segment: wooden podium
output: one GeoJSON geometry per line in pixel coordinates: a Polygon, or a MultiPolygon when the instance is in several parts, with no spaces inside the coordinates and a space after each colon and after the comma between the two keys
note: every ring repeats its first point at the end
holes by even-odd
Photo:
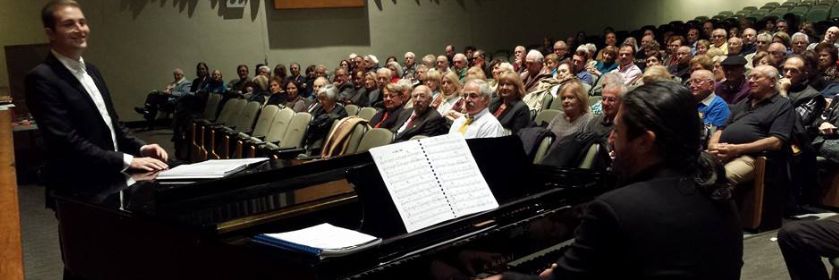
{"type": "Polygon", "coordinates": [[[3,107],[0,110],[0,248],[4,248],[0,251],[0,279],[10,279],[15,280],[24,278],[22,255],[20,216],[17,185],[16,181],[12,124],[13,120],[11,108],[3,107]]]}

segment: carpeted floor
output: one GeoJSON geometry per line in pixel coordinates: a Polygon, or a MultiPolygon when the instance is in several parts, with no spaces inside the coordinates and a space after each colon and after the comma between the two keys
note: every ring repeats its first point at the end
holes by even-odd
{"type": "MultiPolygon", "coordinates": [[[[24,185],[19,187],[25,269],[25,275],[27,280],[48,280],[61,279],[63,266],[61,261],[57,230],[57,222],[52,211],[44,208],[44,187],[35,185],[24,185]]],[[[741,279],[789,279],[783,259],[776,243],[772,239],[776,234],[776,230],[757,234],[744,234],[744,264],[741,279]]],[[[149,143],[159,143],[172,155],[173,147],[170,141],[171,130],[160,129],[149,131],[136,131],[135,135],[149,143]]]]}

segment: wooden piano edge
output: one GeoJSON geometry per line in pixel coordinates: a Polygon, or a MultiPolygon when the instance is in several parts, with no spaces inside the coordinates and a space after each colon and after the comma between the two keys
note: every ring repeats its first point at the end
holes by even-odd
{"type": "Polygon", "coordinates": [[[275,221],[289,218],[317,211],[321,209],[329,208],[347,204],[357,201],[357,195],[354,193],[346,193],[310,203],[299,205],[270,212],[263,213],[246,217],[225,222],[218,225],[216,229],[217,233],[228,233],[275,221]]]}

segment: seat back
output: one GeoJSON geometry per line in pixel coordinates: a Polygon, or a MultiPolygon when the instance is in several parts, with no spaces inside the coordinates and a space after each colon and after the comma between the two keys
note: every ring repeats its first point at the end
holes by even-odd
{"type": "Polygon", "coordinates": [[[550,121],[554,119],[561,111],[552,109],[542,110],[539,114],[538,113],[534,121],[536,125],[540,125],[543,123],[550,123],[550,121]]]}
{"type": "Polygon", "coordinates": [[[540,111],[542,110],[549,109],[553,104],[555,100],[556,99],[552,96],[554,88],[558,88],[560,86],[556,86],[553,88],[551,88],[549,92],[543,96],[542,101],[542,107],[540,111]]]}
{"type": "Polygon", "coordinates": [[[533,164],[541,164],[541,163],[550,147],[553,141],[553,137],[544,137],[540,143],[535,153],[534,154],[533,164]]]}
{"type": "Polygon", "coordinates": [[[394,137],[393,133],[389,130],[381,128],[373,128],[368,131],[365,134],[357,148],[356,153],[360,153],[368,151],[371,148],[382,146],[392,143],[394,137]]]}
{"type": "Polygon", "coordinates": [[[266,136],[269,131],[272,125],[274,119],[276,115],[279,110],[279,107],[275,105],[266,105],[261,111],[257,119],[256,123],[252,132],[251,136],[259,137],[266,136]]]}
{"type": "Polygon", "coordinates": [[[219,94],[210,94],[209,96],[203,112],[203,118],[207,120],[214,120],[218,110],[219,104],[223,97],[219,94]]]}
{"type": "Polygon", "coordinates": [[[230,125],[238,131],[248,133],[252,131],[255,121],[260,111],[261,107],[261,103],[257,101],[251,101],[247,102],[241,112],[235,116],[233,121],[230,125]]]}
{"type": "Polygon", "coordinates": [[[271,143],[276,142],[282,140],[286,133],[293,116],[296,114],[291,108],[285,107],[277,112],[272,120],[270,127],[265,137],[265,141],[271,143]]]}
{"type": "Polygon", "coordinates": [[[592,144],[589,148],[585,155],[583,159],[580,163],[578,167],[581,169],[591,169],[592,166],[594,161],[595,157],[599,151],[600,145],[598,144],[592,144]]]}
{"type": "Polygon", "coordinates": [[[369,121],[377,113],[377,109],[373,107],[365,107],[360,109],[357,115],[362,118],[369,121]]]}
{"type": "Polygon", "coordinates": [[[223,124],[230,124],[233,120],[235,116],[239,114],[246,104],[247,100],[235,98],[237,99],[231,99],[226,102],[216,122],[223,124]]]}
{"type": "Polygon", "coordinates": [[[350,116],[354,116],[358,114],[359,108],[358,106],[353,104],[350,104],[345,106],[345,109],[349,117],[350,116]]]}
{"type": "Polygon", "coordinates": [[[284,135],[280,141],[279,148],[283,149],[288,148],[302,148],[303,143],[307,130],[309,123],[312,119],[312,115],[306,112],[300,112],[294,114],[286,130],[284,135]]]}

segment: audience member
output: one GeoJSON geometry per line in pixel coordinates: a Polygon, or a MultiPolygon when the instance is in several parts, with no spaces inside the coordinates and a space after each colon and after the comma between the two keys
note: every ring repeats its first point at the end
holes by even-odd
{"type": "Polygon", "coordinates": [[[192,82],[190,88],[190,92],[197,93],[200,89],[205,88],[210,79],[210,73],[207,64],[203,62],[199,62],[196,66],[196,78],[192,82]]]}
{"type": "Polygon", "coordinates": [[[799,32],[792,34],[791,40],[791,44],[792,54],[796,54],[799,55],[803,53],[806,49],[810,43],[807,35],[803,33],[799,32]]]}
{"type": "Polygon", "coordinates": [[[526,70],[521,74],[521,78],[524,84],[525,90],[526,92],[530,92],[535,89],[539,82],[546,78],[550,78],[550,74],[544,73],[542,69],[543,69],[543,63],[544,59],[543,55],[539,52],[535,50],[530,50],[525,58],[526,64],[526,70]]]}
{"type": "Polygon", "coordinates": [[[448,59],[444,56],[441,55],[436,58],[436,70],[442,74],[444,74],[450,71],[448,59]]]}
{"type": "Polygon", "coordinates": [[[465,113],[453,121],[448,134],[462,134],[466,139],[477,138],[489,138],[505,136],[506,134],[503,127],[498,121],[495,116],[488,112],[488,107],[490,100],[491,92],[488,84],[482,80],[468,80],[463,88],[462,92],[465,105],[465,113]]]}
{"type": "Polygon", "coordinates": [[[404,58],[402,70],[402,74],[401,79],[408,79],[412,81],[412,82],[416,81],[416,55],[412,52],[407,52],[404,54],[404,58]]]}
{"type": "Polygon", "coordinates": [[[460,81],[455,73],[449,72],[440,79],[440,92],[434,100],[431,106],[436,109],[439,113],[450,121],[458,118],[464,110],[465,100],[461,98],[461,93],[462,87],[460,81]]]}
{"type": "Polygon", "coordinates": [[[784,258],[785,263],[791,279],[829,279],[822,257],[832,258],[839,255],[839,248],[836,247],[839,242],[839,216],[834,216],[823,220],[790,222],[785,224],[778,232],[778,243],[784,258]]]}
{"type": "Polygon", "coordinates": [[[254,87],[249,77],[249,70],[247,65],[242,64],[237,66],[238,79],[231,80],[228,84],[228,91],[240,95],[247,93],[247,87],[254,87]]]}
{"type": "Polygon", "coordinates": [[[749,96],[749,91],[751,87],[748,82],[745,75],[745,59],[739,56],[733,56],[727,58],[720,63],[722,67],[725,76],[725,80],[717,85],[715,90],[715,94],[722,98],[727,103],[732,105],[736,104],[745,99],[749,96]]]}
{"type": "Polygon", "coordinates": [[[460,53],[456,53],[453,59],[453,66],[452,70],[456,73],[461,81],[465,78],[468,67],[468,63],[467,58],[464,54],[460,53]]]}
{"type": "Polygon", "coordinates": [[[498,120],[503,127],[515,134],[521,129],[530,126],[531,122],[530,109],[522,100],[525,93],[523,88],[523,84],[518,74],[510,71],[505,71],[499,75],[497,92],[498,98],[493,99],[489,106],[489,110],[498,120]]]}
{"type": "Polygon", "coordinates": [[[711,37],[711,45],[709,50],[717,49],[721,50],[723,56],[728,54],[728,46],[727,39],[728,39],[726,30],[721,28],[716,28],[718,29],[713,30],[711,37]]]}
{"type": "Polygon", "coordinates": [[[714,128],[723,128],[730,115],[730,111],[727,103],[721,98],[714,93],[714,74],[707,70],[698,70],[690,74],[690,79],[689,81],[690,89],[697,103],[697,109],[703,122],[707,126],[711,126],[714,128]]]}
{"type": "Polygon", "coordinates": [[[606,46],[601,52],[602,56],[602,60],[598,59],[594,66],[589,66],[588,71],[595,76],[599,77],[606,73],[608,73],[612,71],[618,67],[616,60],[618,56],[618,48],[611,46],[606,46]]]}
{"type": "Polygon", "coordinates": [[[743,43],[741,38],[737,37],[732,37],[728,39],[728,55],[730,56],[734,55],[745,56],[742,52],[743,43]]]}
{"type": "Polygon", "coordinates": [[[153,91],[147,95],[144,103],[144,107],[135,107],[134,110],[142,115],[147,122],[147,128],[151,129],[159,111],[173,112],[175,108],[175,105],[180,98],[191,94],[190,91],[191,84],[184,76],[183,70],[177,68],[173,70],[174,80],[166,85],[166,87],[161,91],[153,91]]]}
{"type": "Polygon", "coordinates": [[[709,142],[709,152],[725,164],[726,176],[733,186],[753,180],[754,175],[754,155],[763,152],[768,152],[779,157],[783,154],[782,149],[787,146],[791,138],[795,117],[790,101],[780,95],[777,90],[776,85],[779,76],[777,70],[770,66],[758,66],[751,71],[747,79],[751,89],[747,98],[731,107],[731,116],[724,128],[719,129],[714,133],[709,142]]]}
{"type": "Polygon", "coordinates": [[[523,46],[515,46],[513,54],[514,54],[514,58],[512,62],[514,68],[517,73],[521,73],[525,71],[525,67],[524,63],[525,63],[526,48],[523,46]]]}
{"type": "MultiPolygon", "coordinates": [[[[300,88],[298,82],[293,79],[288,79],[285,84],[284,89],[285,87],[286,98],[284,106],[293,110],[297,113],[302,112],[306,112],[308,100],[299,96],[300,88]]],[[[269,104],[271,101],[269,98],[269,104]]]]}
{"type": "Polygon", "coordinates": [[[316,96],[319,104],[311,113],[313,117],[309,124],[306,136],[306,149],[312,154],[316,154],[322,147],[323,142],[334,122],[348,116],[347,112],[343,106],[337,103],[338,91],[336,87],[330,84],[327,84],[318,89],[316,96]]]}
{"type": "Polygon", "coordinates": [[[398,121],[401,125],[394,128],[394,141],[398,142],[408,140],[413,137],[419,135],[428,136],[430,137],[445,134],[448,130],[445,119],[435,110],[430,107],[432,98],[431,91],[427,86],[420,85],[412,90],[413,109],[409,110],[403,110],[398,121]]]}
{"type": "Polygon", "coordinates": [[[560,89],[559,98],[558,102],[562,102],[562,106],[563,110],[549,123],[547,128],[553,132],[556,137],[554,142],[559,142],[566,136],[579,132],[584,132],[584,130],[592,119],[588,102],[588,95],[579,81],[570,81],[560,89]]]}
{"type": "Polygon", "coordinates": [[[347,99],[343,100],[344,105],[352,104],[356,105],[360,107],[367,107],[369,102],[368,98],[368,94],[367,75],[371,76],[369,82],[371,83],[370,87],[375,89],[375,75],[360,70],[355,72],[352,83],[353,87],[352,94],[347,97],[347,99]]]}
{"type": "Polygon", "coordinates": [[[634,83],[636,79],[640,78],[642,74],[641,70],[638,66],[634,64],[634,55],[635,51],[631,45],[626,45],[626,44],[620,47],[618,61],[620,65],[612,71],[621,74],[624,80],[627,85],[634,83]]]}
{"type": "Polygon", "coordinates": [[[587,61],[587,57],[586,53],[579,51],[574,53],[572,57],[573,68],[572,70],[573,72],[579,80],[589,85],[593,85],[594,79],[592,75],[586,69],[587,61]]]}
{"type": "Polygon", "coordinates": [[[375,128],[383,128],[392,130],[397,123],[399,116],[403,109],[403,97],[401,88],[398,84],[389,83],[384,87],[383,96],[383,101],[384,109],[376,113],[370,120],[370,125],[375,128]]]}
{"type": "Polygon", "coordinates": [[[757,33],[755,29],[751,28],[745,28],[742,34],[743,46],[741,53],[745,55],[751,54],[757,51],[756,41],[757,33]]]}
{"type": "Polygon", "coordinates": [[[676,77],[678,77],[683,81],[687,81],[690,76],[690,62],[692,58],[690,48],[686,46],[682,46],[676,49],[674,62],[668,69],[669,72],[676,77]]]}

